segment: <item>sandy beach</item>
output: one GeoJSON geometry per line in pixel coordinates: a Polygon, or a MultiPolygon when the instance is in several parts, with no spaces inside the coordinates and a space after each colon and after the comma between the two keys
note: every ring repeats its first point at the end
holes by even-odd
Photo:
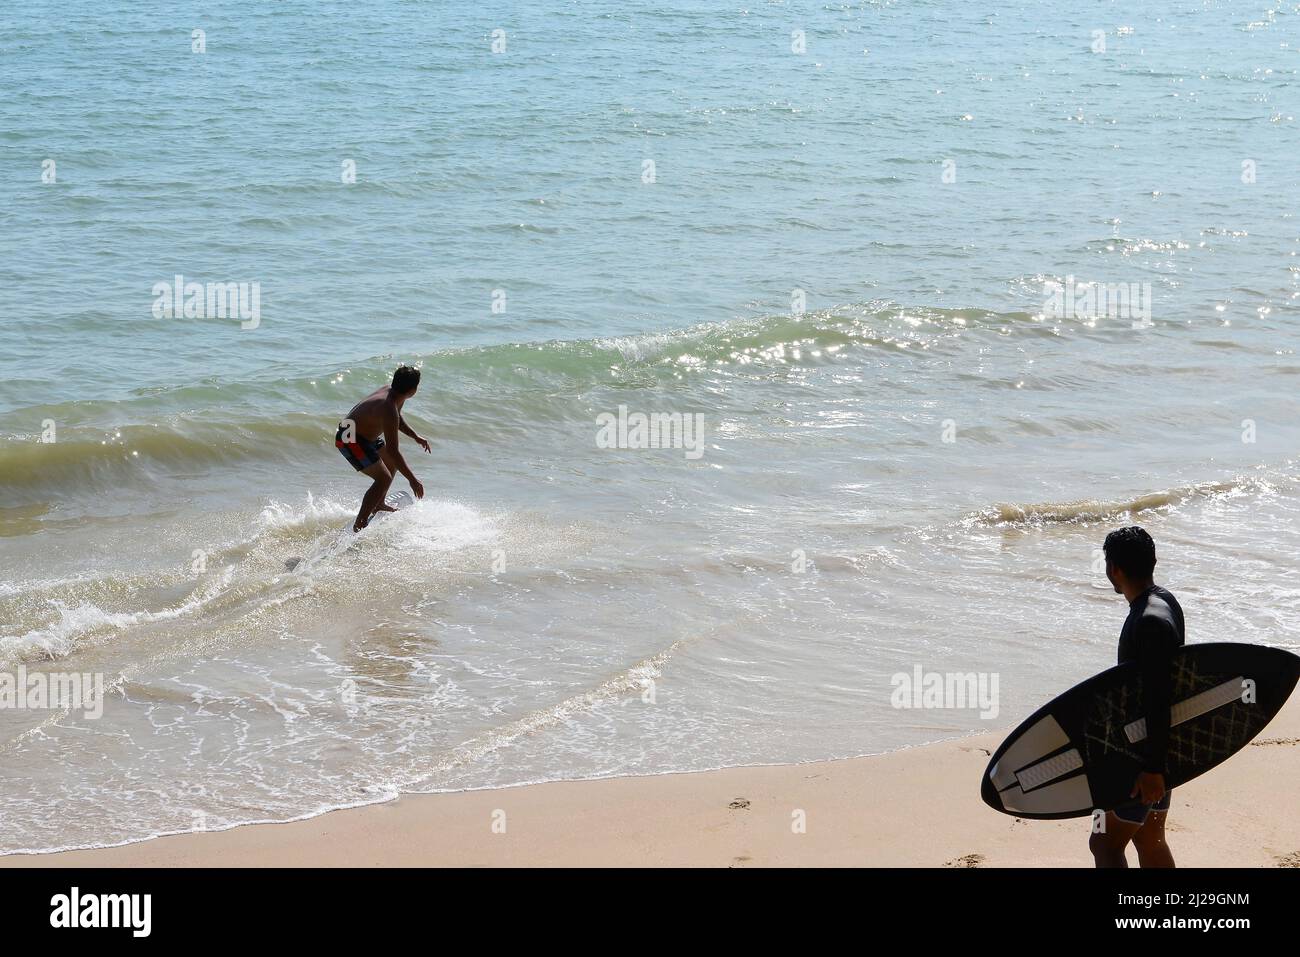
{"type": "MultiPolygon", "coordinates": [[[[333,812],[300,822],[247,826],[221,832],[178,835],[114,848],[0,858],[0,866],[96,867],[419,866],[685,866],[728,867],[801,866],[1040,867],[1090,866],[1086,821],[1041,822],[1016,819],[990,811],[978,798],[979,777],[1002,731],[877,756],[795,765],[725,769],[711,772],[554,783],[503,789],[405,797],[387,804],[333,812]]],[[[1167,828],[1179,866],[1300,867],[1300,816],[1295,814],[1295,795],[1300,792],[1300,699],[1294,698],[1253,743],[1222,766],[1177,790],[1167,828]]]]}

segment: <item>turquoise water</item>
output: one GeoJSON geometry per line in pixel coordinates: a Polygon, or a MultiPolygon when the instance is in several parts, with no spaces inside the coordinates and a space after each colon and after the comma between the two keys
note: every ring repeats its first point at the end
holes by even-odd
{"type": "Polygon", "coordinates": [[[400,792],[842,756],[905,746],[984,726],[971,711],[899,712],[889,707],[889,675],[916,666],[1001,673],[1003,726],[1051,692],[1110,663],[1121,611],[1092,566],[1101,536],[1133,514],[1154,533],[1196,639],[1231,636],[1294,646],[1298,423],[1294,324],[1299,286],[1298,4],[1007,5],[986,17],[957,4],[483,4],[72,5],[57,16],[22,0],[0,9],[0,606],[2,667],[103,672],[112,690],[103,716],[0,711],[1,847],[47,849],[305,814],[400,792]],[[335,420],[402,361],[422,364],[425,380],[406,417],[435,444],[432,457],[407,449],[429,497],[348,544],[342,532],[363,488],[330,445],[335,420]],[[254,329],[230,318],[153,318],[154,287],[178,275],[203,283],[258,283],[261,309],[254,329]],[[704,452],[598,448],[597,417],[619,409],[703,416],[704,452]],[[1150,323],[1045,314],[1046,282],[1150,285],[1150,323]]]}

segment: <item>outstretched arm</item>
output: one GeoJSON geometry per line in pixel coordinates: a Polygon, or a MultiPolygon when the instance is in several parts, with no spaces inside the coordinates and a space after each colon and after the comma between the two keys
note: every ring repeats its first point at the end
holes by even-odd
{"type": "Polygon", "coordinates": [[[431,452],[431,448],[429,442],[418,434],[406,424],[404,418],[399,414],[398,418],[400,431],[410,437],[427,452],[431,452]]]}

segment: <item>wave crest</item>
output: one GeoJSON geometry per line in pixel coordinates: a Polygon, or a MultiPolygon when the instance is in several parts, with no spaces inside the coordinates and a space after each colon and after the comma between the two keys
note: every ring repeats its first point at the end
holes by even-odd
{"type": "Polygon", "coordinates": [[[1277,481],[1257,476],[1249,476],[1229,480],[1195,483],[1119,500],[1099,500],[1091,499],[1060,503],[998,504],[971,517],[975,523],[996,526],[1031,526],[1064,523],[1088,524],[1114,520],[1119,518],[1172,508],[1190,501],[1231,497],[1244,494],[1256,494],[1277,491],[1277,481]]]}

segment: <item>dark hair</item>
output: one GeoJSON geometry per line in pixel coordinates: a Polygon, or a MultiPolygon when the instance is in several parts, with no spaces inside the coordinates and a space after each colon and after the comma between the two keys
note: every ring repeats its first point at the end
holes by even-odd
{"type": "Polygon", "coordinates": [[[1131,526],[1110,532],[1106,537],[1103,548],[1107,560],[1115,564],[1130,579],[1141,580],[1150,577],[1157,562],[1154,542],[1149,534],[1140,526],[1131,526]]]}
{"type": "Polygon", "coordinates": [[[414,391],[419,384],[421,375],[420,370],[409,366],[401,366],[395,371],[392,381],[392,391],[400,395],[404,395],[414,391]]]}

